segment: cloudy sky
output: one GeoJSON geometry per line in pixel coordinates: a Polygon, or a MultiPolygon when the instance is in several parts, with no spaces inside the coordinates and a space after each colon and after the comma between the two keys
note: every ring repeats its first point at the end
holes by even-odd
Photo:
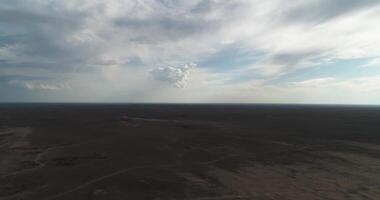
{"type": "Polygon", "coordinates": [[[347,104],[380,104],[380,0],[372,0],[191,0],[0,0],[0,102],[117,102],[242,103],[316,103],[347,104]]]}

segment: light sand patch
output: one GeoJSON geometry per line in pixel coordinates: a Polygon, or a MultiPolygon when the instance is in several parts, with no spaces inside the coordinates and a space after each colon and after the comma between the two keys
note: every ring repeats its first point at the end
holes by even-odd
{"type": "Polygon", "coordinates": [[[317,200],[321,200],[325,197],[334,197],[338,199],[344,199],[342,195],[335,190],[333,183],[323,180],[323,178],[318,178],[317,174],[312,173],[305,175],[306,177],[295,178],[288,175],[286,170],[278,166],[271,166],[255,165],[255,167],[249,167],[242,169],[237,173],[232,172],[220,169],[215,169],[210,173],[228,188],[231,188],[240,195],[245,196],[250,196],[271,199],[290,199],[295,200],[300,199],[317,200]]]}
{"type": "Polygon", "coordinates": [[[26,149],[31,147],[31,145],[29,141],[27,141],[27,139],[28,135],[32,132],[31,128],[15,128],[10,130],[12,134],[12,142],[9,144],[8,148],[11,149],[26,149]]]}
{"type": "Polygon", "coordinates": [[[366,143],[360,142],[351,141],[339,140],[337,140],[332,142],[335,142],[348,145],[364,148],[372,150],[375,150],[380,151],[380,145],[366,143]]]}

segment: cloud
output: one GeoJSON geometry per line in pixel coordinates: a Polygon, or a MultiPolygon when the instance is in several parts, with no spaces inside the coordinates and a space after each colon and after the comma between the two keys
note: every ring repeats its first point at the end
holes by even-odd
{"type": "Polygon", "coordinates": [[[186,86],[186,82],[189,75],[189,73],[196,65],[192,63],[188,64],[186,64],[178,66],[172,66],[160,67],[151,71],[150,73],[155,80],[168,83],[178,88],[183,88],[186,86]]]}
{"type": "Polygon", "coordinates": [[[99,60],[95,63],[98,65],[110,66],[111,65],[117,65],[119,62],[115,60],[107,59],[101,59],[103,60],[99,60]]]}
{"type": "Polygon", "coordinates": [[[325,89],[339,91],[345,91],[359,93],[373,92],[380,91],[380,74],[375,76],[361,77],[355,78],[351,78],[341,79],[330,77],[319,78],[311,79],[303,81],[296,82],[292,82],[290,86],[294,86],[297,88],[309,89],[314,88],[325,89]]]}
{"type": "Polygon", "coordinates": [[[195,61],[204,60],[225,49],[226,44],[236,43],[243,51],[249,49],[254,57],[256,52],[263,52],[267,54],[258,65],[267,67],[269,71],[280,71],[282,75],[293,70],[315,58],[327,56],[338,57],[364,56],[380,52],[376,38],[380,31],[376,26],[378,15],[376,11],[378,1],[338,0],[333,2],[326,0],[291,1],[286,4],[278,0],[272,0],[267,2],[238,0],[233,1],[200,0],[190,1],[159,1],[137,0],[131,1],[111,0],[106,2],[82,0],[62,1],[24,1],[17,0],[0,3],[2,30],[0,34],[0,44],[17,47],[4,50],[4,59],[13,63],[22,63],[42,62],[52,70],[62,69],[62,65],[79,68],[86,68],[90,65],[121,65],[117,61],[132,57],[138,57],[147,68],[165,63],[181,63],[191,60],[195,61]],[[111,58],[106,61],[101,58],[111,58]]]}
{"type": "Polygon", "coordinates": [[[327,77],[323,78],[318,78],[302,81],[296,82],[292,82],[292,86],[293,85],[297,87],[324,87],[328,86],[332,84],[336,84],[336,79],[332,77],[327,77]]]}
{"type": "MultiPolygon", "coordinates": [[[[366,59],[380,56],[380,29],[378,25],[380,17],[380,2],[376,0],[296,0],[285,2],[281,0],[239,0],[231,1],[209,0],[162,0],[158,1],[144,0],[113,0],[103,1],[81,0],[54,1],[16,0],[1,0],[0,5],[0,76],[27,76],[28,80],[4,85],[59,91],[61,80],[67,80],[73,88],[82,88],[75,94],[94,99],[113,98],[115,91],[126,95],[117,100],[130,99],[164,99],[176,97],[182,91],[167,87],[161,87],[159,92],[154,92],[152,88],[159,82],[182,88],[186,85],[187,90],[194,87],[195,82],[187,81],[191,68],[176,65],[158,68],[154,66],[164,66],[168,63],[184,63],[191,61],[201,64],[198,68],[202,73],[192,73],[191,78],[207,77],[197,91],[205,97],[214,89],[223,95],[223,90],[216,90],[214,82],[236,91],[233,96],[240,96],[242,100],[249,91],[240,91],[238,82],[243,85],[259,80],[270,84],[271,80],[280,79],[297,72],[314,73],[313,67],[322,67],[328,60],[338,65],[341,60],[366,59]],[[102,88],[100,92],[94,92],[95,88],[102,88]],[[103,81],[94,87],[95,81],[103,81]],[[87,91],[94,91],[86,96],[87,91]]],[[[367,66],[376,66],[378,62],[374,60],[367,66]]],[[[311,87],[314,82],[303,82],[311,87]]],[[[283,89],[289,89],[289,85],[283,85],[283,89]]],[[[328,78],[338,74],[327,74],[328,78]]],[[[267,94],[275,91],[271,88],[267,94]]]]}
{"type": "Polygon", "coordinates": [[[350,78],[322,77],[293,82],[288,82],[276,84],[270,84],[266,81],[253,81],[231,85],[216,85],[205,93],[209,95],[209,101],[214,102],[234,102],[239,103],[243,102],[250,103],[255,102],[278,103],[305,103],[338,104],[379,104],[380,92],[380,75],[366,77],[350,78]]]}
{"type": "Polygon", "coordinates": [[[307,22],[316,22],[320,23],[327,20],[337,17],[341,15],[349,14],[353,12],[356,12],[374,5],[380,3],[376,0],[333,0],[335,1],[327,0],[306,0],[302,1],[296,1],[298,5],[294,7],[287,10],[284,15],[286,16],[285,19],[290,22],[300,22],[298,21],[307,22]]]}
{"type": "Polygon", "coordinates": [[[301,68],[315,66],[323,59],[345,59],[364,58],[379,55],[380,51],[376,37],[380,33],[380,29],[375,28],[375,19],[379,19],[379,1],[344,1],[343,5],[344,9],[339,9],[340,5],[330,1],[320,0],[309,0],[307,1],[294,1],[284,4],[279,1],[272,1],[255,5],[248,6],[252,14],[247,14],[242,18],[240,22],[236,22],[234,29],[227,30],[230,38],[245,42],[242,47],[250,49],[254,48],[266,54],[260,62],[252,64],[252,68],[259,71],[264,70],[265,75],[276,76],[291,73],[301,68]],[[302,16],[292,17],[284,20],[289,13],[296,13],[302,16]],[[313,13],[309,20],[303,14],[313,13]],[[284,55],[286,59],[275,59],[284,55]],[[325,12],[323,8],[328,8],[332,10],[325,12]]]}
{"type": "Polygon", "coordinates": [[[267,55],[264,59],[253,67],[260,75],[271,77],[277,77],[294,71],[300,69],[317,65],[313,59],[323,58],[323,50],[318,51],[318,50],[311,51],[305,50],[306,51],[295,52],[291,51],[284,53],[275,53],[271,55],[267,55]]]}
{"type": "Polygon", "coordinates": [[[38,81],[32,80],[34,81],[16,80],[12,80],[8,82],[9,85],[26,88],[26,89],[31,90],[56,90],[70,89],[71,87],[66,83],[52,83],[44,81],[38,81]]]}
{"type": "Polygon", "coordinates": [[[380,68],[380,58],[373,58],[375,59],[371,59],[367,64],[363,65],[363,67],[375,67],[380,68]]]}

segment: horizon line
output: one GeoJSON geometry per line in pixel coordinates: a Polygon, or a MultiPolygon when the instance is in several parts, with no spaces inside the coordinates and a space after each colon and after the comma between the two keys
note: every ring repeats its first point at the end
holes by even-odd
{"type": "Polygon", "coordinates": [[[368,106],[375,107],[380,106],[380,104],[374,104],[352,103],[258,103],[231,103],[225,102],[227,103],[215,102],[196,102],[192,103],[188,102],[137,102],[40,102],[26,101],[24,102],[21,101],[17,102],[0,102],[0,104],[94,104],[92,105],[99,104],[120,104],[143,105],[268,105],[279,106],[283,105],[298,106],[368,106]]]}

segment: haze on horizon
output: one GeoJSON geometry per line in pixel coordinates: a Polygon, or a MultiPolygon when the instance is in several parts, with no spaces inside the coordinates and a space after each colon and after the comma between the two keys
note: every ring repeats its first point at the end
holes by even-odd
{"type": "Polygon", "coordinates": [[[1,0],[0,5],[0,102],[118,102],[237,103],[320,103],[343,104],[380,104],[380,0],[295,0],[285,2],[281,0],[236,0],[232,1],[222,0],[109,0],[105,1],[83,0],[1,0]]]}

